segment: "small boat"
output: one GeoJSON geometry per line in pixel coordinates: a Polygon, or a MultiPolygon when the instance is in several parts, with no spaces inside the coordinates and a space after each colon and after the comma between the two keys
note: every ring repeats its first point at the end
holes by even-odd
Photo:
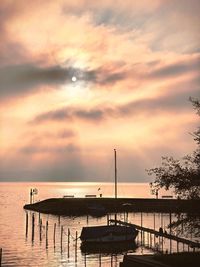
{"type": "Polygon", "coordinates": [[[116,242],[111,243],[109,242],[105,243],[99,242],[94,244],[93,242],[82,242],[80,247],[81,251],[81,253],[85,254],[100,254],[98,253],[105,254],[120,254],[130,252],[135,252],[135,251],[137,248],[137,246],[135,242],[131,240],[132,241],[116,242]]]}
{"type": "Polygon", "coordinates": [[[83,227],[82,230],[80,238],[83,243],[108,243],[123,242],[134,241],[138,233],[138,231],[133,227],[117,225],[105,225],[103,226],[99,226],[83,227]]]}
{"type": "MultiPolygon", "coordinates": [[[[127,242],[134,241],[138,233],[138,231],[132,226],[124,226],[115,224],[113,225],[109,224],[107,225],[99,226],[95,226],[83,227],[82,230],[80,238],[83,244],[84,243],[90,244],[95,243],[103,244],[108,243],[112,243],[127,242]]],[[[116,151],[114,148],[115,169],[115,199],[117,199],[117,176],[116,151]]],[[[116,213],[115,215],[115,222],[116,220],[116,213]]]]}

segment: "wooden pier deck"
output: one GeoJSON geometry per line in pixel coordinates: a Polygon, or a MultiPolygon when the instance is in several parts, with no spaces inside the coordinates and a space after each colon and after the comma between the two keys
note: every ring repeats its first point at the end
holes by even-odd
{"type": "Polygon", "coordinates": [[[120,225],[129,226],[135,227],[137,230],[144,232],[148,232],[147,233],[155,235],[155,236],[167,238],[170,240],[173,240],[179,243],[187,244],[190,247],[195,249],[196,248],[200,248],[200,244],[199,242],[195,242],[187,239],[172,235],[173,234],[170,234],[152,229],[138,225],[132,223],[124,222],[123,221],[110,219],[109,222],[112,223],[116,223],[120,225]]]}

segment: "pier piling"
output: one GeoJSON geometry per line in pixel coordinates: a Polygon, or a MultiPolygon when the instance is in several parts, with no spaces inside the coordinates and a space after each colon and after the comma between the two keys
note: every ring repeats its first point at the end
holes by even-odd
{"type": "Polygon", "coordinates": [[[35,221],[35,217],[33,212],[32,217],[32,242],[34,242],[34,233],[35,221]]]}
{"type": "Polygon", "coordinates": [[[55,249],[55,244],[56,230],[56,223],[54,223],[54,228],[53,237],[54,247],[55,249]]]}
{"type": "Polygon", "coordinates": [[[2,248],[0,248],[0,267],[2,266],[2,256],[3,252],[2,248]]]}
{"type": "Polygon", "coordinates": [[[48,221],[46,221],[46,248],[48,248],[48,221]]]}
{"type": "Polygon", "coordinates": [[[77,244],[78,236],[78,232],[76,231],[75,244],[75,262],[77,262],[77,244]]]}
{"type": "Polygon", "coordinates": [[[39,233],[40,243],[42,240],[42,219],[40,219],[39,229],[39,233]]]}
{"type": "Polygon", "coordinates": [[[63,226],[61,226],[61,241],[60,239],[61,245],[61,252],[62,254],[62,250],[63,236],[63,226]]]}
{"type": "Polygon", "coordinates": [[[67,241],[68,245],[67,256],[69,259],[70,255],[70,230],[68,227],[68,233],[67,237],[68,237],[67,241]]]}
{"type": "Polygon", "coordinates": [[[28,212],[26,212],[26,239],[28,235],[28,212]]]}

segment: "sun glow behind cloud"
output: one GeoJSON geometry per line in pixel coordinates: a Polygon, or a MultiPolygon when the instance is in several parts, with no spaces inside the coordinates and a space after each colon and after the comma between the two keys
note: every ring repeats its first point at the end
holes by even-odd
{"type": "Polygon", "coordinates": [[[0,45],[1,115],[1,179],[56,180],[71,181],[106,180],[105,167],[112,156],[113,147],[119,149],[119,163],[124,181],[144,181],[148,180],[144,170],[158,163],[162,155],[181,156],[193,150],[194,146],[192,138],[187,134],[195,129],[197,122],[191,105],[188,101],[189,96],[199,97],[199,73],[200,59],[198,38],[200,30],[197,22],[200,6],[198,1],[194,0],[189,5],[187,0],[180,1],[176,0],[172,1],[153,0],[150,5],[148,0],[136,1],[74,1],[35,1],[28,4],[24,0],[11,3],[3,0],[0,6],[2,16],[0,17],[2,41],[0,45]]]}

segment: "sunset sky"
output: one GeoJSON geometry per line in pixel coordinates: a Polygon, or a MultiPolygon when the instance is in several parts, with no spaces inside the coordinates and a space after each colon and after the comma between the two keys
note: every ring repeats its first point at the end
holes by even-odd
{"type": "Polygon", "coordinates": [[[200,25],[199,21],[200,7],[200,0],[142,0],[138,1],[128,0],[103,0],[99,1],[89,0],[46,0],[42,1],[10,0],[0,0],[0,7],[0,138],[0,181],[106,181],[111,182],[113,178],[113,149],[117,148],[119,181],[124,182],[147,182],[152,179],[144,170],[161,164],[161,156],[171,155],[177,158],[193,151],[195,144],[189,132],[193,132],[199,123],[192,106],[188,98],[200,96],[200,25]]]}

